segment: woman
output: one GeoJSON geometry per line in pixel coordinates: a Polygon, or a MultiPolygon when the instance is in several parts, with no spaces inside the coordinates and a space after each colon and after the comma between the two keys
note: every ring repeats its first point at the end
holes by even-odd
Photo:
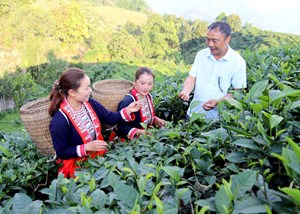
{"type": "Polygon", "coordinates": [[[131,121],[132,117],[131,114],[139,110],[141,106],[138,102],[134,102],[126,108],[122,108],[119,112],[112,112],[108,110],[95,100],[90,98],[91,90],[89,77],[85,74],[83,70],[76,68],[70,68],[63,72],[59,80],[54,83],[50,96],[49,114],[53,117],[50,123],[50,131],[54,148],[57,156],[62,164],[62,166],[59,170],[59,173],[63,173],[67,177],[74,177],[75,169],[80,166],[75,165],[77,161],[85,160],[88,155],[93,158],[98,155],[102,156],[107,150],[107,143],[103,139],[101,132],[101,124],[102,122],[109,125],[114,125],[123,121],[131,121]]]}
{"type": "Polygon", "coordinates": [[[146,130],[141,126],[141,122],[147,125],[147,127],[154,125],[160,127],[165,125],[165,121],[156,116],[155,117],[153,102],[152,98],[150,93],[153,87],[154,83],[154,79],[155,77],[153,72],[150,68],[146,67],[141,67],[136,71],[134,83],[134,87],[130,94],[125,97],[119,104],[118,109],[121,109],[139,100],[142,106],[140,111],[135,112],[135,120],[127,123],[123,122],[117,125],[110,137],[110,141],[116,138],[116,135],[122,138],[134,139],[133,138],[146,133],[146,130]]]}

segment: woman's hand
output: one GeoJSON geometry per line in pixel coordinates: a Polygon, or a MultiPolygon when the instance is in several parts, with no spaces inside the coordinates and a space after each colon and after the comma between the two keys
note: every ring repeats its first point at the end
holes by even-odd
{"type": "Polygon", "coordinates": [[[85,145],[86,152],[91,151],[95,151],[106,150],[108,145],[105,141],[99,140],[93,140],[95,141],[91,141],[86,144],[85,145]]]}
{"type": "Polygon", "coordinates": [[[140,101],[136,101],[134,102],[133,102],[127,107],[126,108],[127,113],[130,115],[131,113],[139,111],[141,109],[141,105],[140,101]]]}

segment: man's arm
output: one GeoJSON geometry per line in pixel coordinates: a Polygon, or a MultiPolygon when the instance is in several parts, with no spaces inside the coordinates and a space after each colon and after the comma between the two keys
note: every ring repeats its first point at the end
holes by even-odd
{"type": "Polygon", "coordinates": [[[194,77],[190,75],[189,75],[184,82],[183,89],[179,94],[179,98],[185,100],[183,101],[187,101],[189,100],[189,96],[192,91],[193,90],[195,85],[196,77],[194,77]]]}

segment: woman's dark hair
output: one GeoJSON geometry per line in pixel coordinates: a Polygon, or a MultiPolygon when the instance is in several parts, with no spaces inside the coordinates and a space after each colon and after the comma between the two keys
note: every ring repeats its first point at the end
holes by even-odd
{"type": "Polygon", "coordinates": [[[215,29],[217,29],[223,34],[227,37],[231,35],[231,28],[229,24],[223,21],[218,21],[220,22],[216,22],[212,23],[209,27],[208,25],[208,31],[215,29]]]}
{"type": "Polygon", "coordinates": [[[135,76],[135,81],[139,79],[140,75],[144,74],[148,74],[152,76],[154,79],[155,77],[154,73],[150,68],[146,67],[141,67],[136,71],[135,76]]]}
{"type": "Polygon", "coordinates": [[[48,109],[50,116],[54,116],[55,112],[59,110],[60,105],[64,98],[68,96],[68,92],[70,89],[77,90],[80,86],[80,82],[85,76],[86,75],[84,71],[78,68],[69,68],[62,73],[59,79],[54,82],[51,93],[50,94],[50,105],[48,109]]]}

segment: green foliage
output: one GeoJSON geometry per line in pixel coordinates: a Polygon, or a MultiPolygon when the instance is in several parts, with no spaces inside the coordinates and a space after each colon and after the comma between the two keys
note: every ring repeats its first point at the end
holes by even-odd
{"type": "Polygon", "coordinates": [[[57,58],[53,52],[49,52],[48,55],[48,63],[29,68],[28,70],[34,79],[35,79],[36,83],[44,87],[49,94],[50,92],[53,84],[56,79],[58,79],[61,74],[67,67],[73,66],[69,63],[57,58]]]}
{"type": "Polygon", "coordinates": [[[196,20],[192,23],[191,27],[192,27],[191,31],[192,37],[193,38],[205,37],[207,32],[207,27],[208,29],[209,24],[208,22],[204,22],[199,20],[196,20]]]}
{"type": "Polygon", "coordinates": [[[108,45],[108,49],[111,55],[111,58],[118,59],[124,59],[139,58],[143,57],[142,54],[142,49],[141,47],[133,36],[124,31],[120,31],[112,35],[114,36],[112,38],[112,39],[108,45]]]}
{"type": "MultiPolygon", "coordinates": [[[[0,151],[0,212],[7,213],[31,212],[60,213],[66,212],[81,213],[168,213],[297,213],[299,209],[299,157],[300,127],[299,122],[300,90],[299,71],[300,67],[299,36],[262,31],[248,23],[240,30],[232,35],[231,46],[239,51],[247,63],[248,88],[241,93],[231,91],[236,99],[229,99],[218,104],[220,115],[219,120],[207,121],[200,115],[195,114],[189,121],[185,121],[185,114],[189,104],[178,99],[178,95],[187,73],[177,71],[179,65],[186,71],[200,48],[205,47],[205,34],[207,23],[195,20],[194,22],[166,15],[162,17],[157,14],[150,16],[146,25],[128,23],[115,29],[103,17],[98,19],[83,2],[98,9],[98,4],[113,5],[118,1],[79,1],[70,3],[66,1],[47,4],[47,10],[36,2],[34,10],[30,1],[12,2],[23,6],[1,16],[0,20],[4,27],[0,34],[5,47],[16,47],[24,55],[20,61],[27,68],[5,77],[0,83],[2,92],[8,94],[13,93],[19,106],[23,100],[30,100],[38,91],[47,92],[64,69],[75,66],[85,70],[93,82],[101,79],[120,78],[131,80],[137,67],[145,64],[156,71],[156,83],[152,93],[157,115],[167,120],[167,125],[159,129],[148,129],[150,136],[142,136],[129,142],[110,142],[109,152],[103,157],[89,160],[81,164],[75,179],[67,179],[62,176],[55,177],[58,168],[45,157],[40,156],[29,138],[23,132],[16,134],[1,134],[0,151]],[[39,58],[39,44],[47,55],[45,63],[32,64],[39,58]],[[48,28],[45,20],[62,30],[59,34],[48,28]],[[42,43],[43,38],[50,42],[50,52],[46,51],[47,42],[42,43]],[[42,16],[50,11],[56,16],[42,16]],[[30,42],[34,42],[35,37],[38,41],[30,47],[30,42]],[[64,12],[69,15],[70,19],[65,19],[64,12]],[[33,11],[26,19],[24,14],[33,11]],[[40,19],[45,25],[38,25],[40,19]],[[34,88],[40,85],[44,90],[34,88]],[[44,184],[44,188],[38,192],[44,184]]],[[[117,2],[123,7],[129,7],[130,1],[117,2]]]]}
{"type": "Polygon", "coordinates": [[[221,12],[216,18],[216,21],[227,21],[227,16],[225,12],[221,12]]]}
{"type": "Polygon", "coordinates": [[[48,157],[42,157],[37,150],[34,144],[31,143],[28,134],[23,132],[14,133],[8,134],[0,133],[0,152],[1,156],[0,163],[0,201],[5,201],[18,192],[23,192],[28,194],[33,198],[35,198],[35,194],[37,194],[39,189],[47,184],[47,179],[52,179],[55,172],[55,166],[53,162],[48,162],[48,157]]]}
{"type": "Polygon", "coordinates": [[[87,37],[88,28],[85,17],[82,12],[79,4],[74,1],[73,2],[68,4],[64,4],[58,8],[56,8],[52,11],[54,20],[55,30],[54,30],[56,38],[64,42],[73,44],[84,39],[86,37],[87,37]]]}
{"type": "Polygon", "coordinates": [[[130,10],[142,12],[149,12],[150,10],[150,8],[145,1],[141,0],[115,0],[111,2],[114,2],[117,7],[119,7],[130,10]]]}
{"type": "Polygon", "coordinates": [[[231,26],[233,32],[237,32],[241,30],[242,28],[242,22],[240,16],[236,14],[232,14],[228,16],[227,19],[228,24],[231,26]]]}
{"type": "Polygon", "coordinates": [[[1,79],[0,80],[1,85],[0,86],[0,96],[6,98],[13,98],[14,104],[17,109],[23,105],[26,101],[31,99],[33,94],[36,89],[36,85],[33,79],[30,74],[25,71],[17,71],[16,73],[12,74],[7,74],[1,79]]]}
{"type": "Polygon", "coordinates": [[[24,127],[21,121],[19,111],[16,111],[12,109],[11,109],[4,111],[0,111],[0,128],[1,132],[5,133],[9,133],[13,131],[20,131],[24,129],[24,127]]]}
{"type": "Polygon", "coordinates": [[[182,89],[182,85],[184,80],[188,75],[185,73],[178,72],[173,75],[175,76],[164,76],[161,78],[165,81],[156,81],[152,94],[154,101],[155,111],[158,117],[162,118],[166,120],[172,121],[175,123],[185,118],[189,103],[188,102],[184,102],[178,98],[178,95],[182,89]],[[172,103],[172,105],[169,104],[172,103]]]}
{"type": "Polygon", "coordinates": [[[11,74],[10,76],[7,72],[1,80],[0,78],[0,96],[1,98],[5,98],[12,97],[13,95],[13,86],[12,88],[13,82],[13,78],[11,74]]]}
{"type": "Polygon", "coordinates": [[[0,3],[0,17],[3,16],[7,15],[10,11],[11,9],[9,2],[9,0],[1,0],[0,3]]]}

